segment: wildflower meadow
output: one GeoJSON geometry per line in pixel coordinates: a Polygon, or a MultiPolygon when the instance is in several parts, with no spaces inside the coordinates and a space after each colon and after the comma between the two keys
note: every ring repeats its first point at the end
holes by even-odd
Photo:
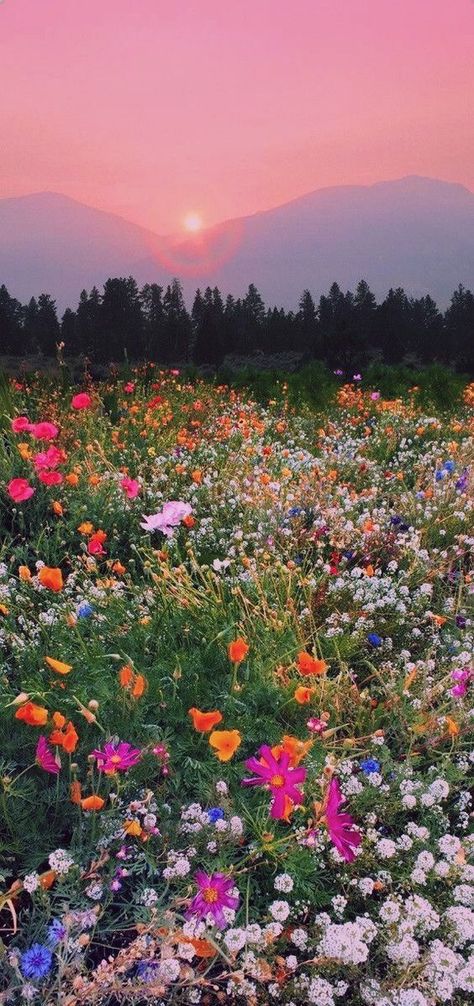
{"type": "Polygon", "coordinates": [[[282,380],[273,399],[256,402],[250,391],[148,366],[79,387],[42,375],[9,380],[1,388],[0,478],[2,534],[0,568],[0,1004],[116,1006],[149,1004],[371,1006],[465,1006],[474,993],[473,734],[474,385],[466,385],[446,411],[421,399],[416,387],[390,400],[360,374],[343,376],[320,408],[292,401],[282,380]]]}

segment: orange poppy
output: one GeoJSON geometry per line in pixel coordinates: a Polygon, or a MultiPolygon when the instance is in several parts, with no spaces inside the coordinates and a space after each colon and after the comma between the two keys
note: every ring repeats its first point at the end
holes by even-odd
{"type": "Polygon", "coordinates": [[[59,516],[63,515],[63,508],[60,502],[56,501],[52,501],[52,509],[55,514],[55,515],[59,516]]]}
{"type": "Polygon", "coordinates": [[[221,722],[223,718],[221,712],[217,710],[215,710],[208,712],[203,712],[193,706],[188,712],[192,719],[193,723],[194,729],[200,732],[207,732],[213,729],[214,726],[221,722]]]}
{"type": "Polygon", "coordinates": [[[48,890],[51,888],[57,877],[57,873],[53,870],[49,870],[42,873],[39,877],[39,881],[40,885],[44,890],[48,890]]]}
{"type": "Polygon", "coordinates": [[[53,722],[56,728],[50,735],[49,740],[51,744],[62,747],[66,753],[71,754],[75,751],[79,737],[72,721],[69,721],[66,726],[65,718],[58,712],[53,715],[53,722]]]}
{"type": "Polygon", "coordinates": [[[87,521],[80,524],[77,529],[79,533],[87,535],[92,534],[94,530],[94,525],[90,522],[87,521]]]}
{"type": "Polygon", "coordinates": [[[32,726],[43,726],[46,724],[48,717],[48,710],[30,701],[29,701],[16,710],[15,718],[24,722],[32,726]]]}
{"type": "Polygon", "coordinates": [[[52,670],[62,675],[67,675],[72,669],[72,665],[63,662],[51,657],[45,656],[45,661],[52,670]]]}
{"type": "Polygon", "coordinates": [[[305,704],[311,701],[311,698],[315,690],[314,688],[302,686],[298,686],[295,691],[294,696],[295,700],[300,704],[305,704]]]}
{"type": "Polygon", "coordinates": [[[28,567],[24,565],[19,566],[18,574],[21,581],[27,582],[30,580],[32,575],[28,567]]]}
{"type": "Polygon", "coordinates": [[[126,571],[126,567],[123,566],[121,562],[117,560],[112,566],[112,571],[119,575],[123,575],[126,571]]]}
{"type": "Polygon", "coordinates": [[[69,485],[73,486],[77,486],[79,483],[79,479],[77,474],[75,473],[68,473],[65,477],[65,482],[69,485]]]}
{"type": "Polygon", "coordinates": [[[327,671],[328,667],[327,663],[323,660],[313,658],[312,656],[305,651],[301,651],[298,655],[297,662],[298,669],[300,673],[306,676],[312,675],[317,676],[324,674],[327,671]]]}
{"type": "Polygon", "coordinates": [[[213,749],[218,759],[222,762],[226,762],[230,760],[241,743],[242,739],[239,731],[235,729],[231,730],[213,731],[209,738],[209,743],[213,749]]]}
{"type": "Polygon", "coordinates": [[[88,797],[81,799],[81,806],[83,810],[91,812],[100,811],[103,807],[105,803],[105,800],[97,795],[92,795],[88,797]]]}
{"type": "Polygon", "coordinates": [[[314,741],[311,739],[307,741],[303,741],[291,735],[284,735],[280,746],[280,751],[288,753],[290,756],[290,763],[292,767],[297,766],[304,758],[312,748],[314,741]]]}
{"type": "Polygon", "coordinates": [[[245,657],[249,651],[249,646],[242,637],[238,637],[237,639],[231,642],[228,646],[228,657],[232,663],[240,663],[245,657]]]}
{"type": "Polygon", "coordinates": [[[39,570],[38,578],[41,585],[55,592],[61,591],[64,585],[61,569],[44,566],[39,570]]]}

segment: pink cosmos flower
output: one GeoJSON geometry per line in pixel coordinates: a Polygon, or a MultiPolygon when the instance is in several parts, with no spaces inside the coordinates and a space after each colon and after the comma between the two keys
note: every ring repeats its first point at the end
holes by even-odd
{"type": "Polygon", "coordinates": [[[215,925],[222,930],[227,924],[223,911],[225,907],[235,910],[238,906],[239,898],[228,893],[234,888],[234,880],[222,873],[208,874],[202,871],[196,871],[195,880],[199,891],[194,897],[186,914],[188,918],[195,916],[204,920],[208,915],[212,916],[215,925]]]}
{"type": "Polygon", "coordinates": [[[25,432],[30,432],[31,426],[29,419],[25,416],[19,416],[11,420],[11,427],[12,431],[16,433],[25,432]]]}
{"type": "Polygon", "coordinates": [[[283,751],[277,760],[273,755],[271,749],[268,745],[263,745],[258,752],[260,758],[252,757],[245,762],[246,768],[258,778],[242,779],[242,785],[265,785],[270,789],[272,796],[271,816],[275,819],[281,819],[286,816],[287,808],[287,797],[296,805],[303,803],[303,795],[296,787],[298,783],[303,783],[306,777],[306,769],[302,767],[290,768],[290,754],[283,751]]]}
{"type": "Polygon", "coordinates": [[[59,774],[60,767],[48,744],[47,740],[42,734],[38,740],[35,756],[36,763],[44,770],[49,773],[55,775],[59,774]]]}
{"type": "Polygon", "coordinates": [[[58,427],[54,424],[46,421],[30,425],[30,432],[35,439],[52,440],[56,438],[59,432],[58,427]]]}
{"type": "Polygon", "coordinates": [[[8,492],[13,501],[17,503],[26,501],[32,497],[36,490],[31,486],[29,484],[27,480],[23,478],[15,478],[10,481],[7,487],[8,492]]]}
{"type": "Polygon", "coordinates": [[[153,515],[145,516],[143,522],[139,525],[146,531],[151,532],[158,530],[168,537],[172,535],[174,528],[179,525],[184,518],[190,515],[192,511],[192,507],[188,504],[181,501],[170,501],[165,503],[161,511],[153,515]]]}
{"type": "Polygon", "coordinates": [[[74,395],[71,401],[71,406],[76,410],[83,410],[88,408],[92,405],[92,400],[91,396],[87,393],[84,392],[74,395]]]}
{"type": "Polygon", "coordinates": [[[134,499],[139,494],[141,489],[140,484],[138,481],[127,476],[125,476],[121,481],[120,485],[126,495],[130,499],[134,499]]]}
{"type": "Polygon", "coordinates": [[[139,749],[133,748],[130,743],[120,741],[116,742],[110,741],[105,744],[103,750],[94,750],[91,754],[95,757],[100,769],[106,774],[113,774],[118,771],[125,771],[137,764],[141,757],[141,753],[139,749]]]}
{"type": "Polygon", "coordinates": [[[354,861],[355,855],[354,849],[362,843],[362,837],[359,832],[353,829],[354,820],[349,813],[339,813],[339,807],[347,800],[342,794],[338,778],[333,777],[330,782],[325,810],[326,824],[330,838],[343,858],[348,862],[354,861]]]}

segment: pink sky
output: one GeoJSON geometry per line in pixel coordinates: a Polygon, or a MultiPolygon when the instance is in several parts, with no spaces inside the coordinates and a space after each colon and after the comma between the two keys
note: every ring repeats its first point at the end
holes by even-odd
{"type": "Polygon", "coordinates": [[[178,230],[187,212],[198,212],[206,224],[270,207],[322,186],[369,182],[416,173],[462,182],[474,190],[474,2],[470,0],[25,0],[0,0],[0,197],[50,189],[122,215],[162,233],[178,230]]]}

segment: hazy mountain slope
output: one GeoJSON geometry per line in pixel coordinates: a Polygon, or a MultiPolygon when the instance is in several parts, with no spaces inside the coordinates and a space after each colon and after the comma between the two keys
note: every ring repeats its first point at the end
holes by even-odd
{"type": "Polygon", "coordinates": [[[344,186],[318,190],[277,208],[221,224],[187,240],[165,239],[118,217],[81,204],[66,197],[47,193],[0,201],[0,282],[5,282],[12,293],[23,300],[44,290],[53,294],[61,307],[76,303],[81,288],[103,283],[109,275],[135,275],[138,281],[166,282],[175,274],[181,277],[189,297],[197,286],[218,285],[224,293],[243,294],[251,281],[255,283],[268,303],[295,307],[302,290],[309,287],[315,296],[326,291],[335,279],[343,288],[352,288],[363,276],[379,298],[392,286],[402,286],[413,295],[431,294],[444,307],[459,281],[474,288],[474,194],[459,185],[415,176],[368,186],[344,186]]]}

